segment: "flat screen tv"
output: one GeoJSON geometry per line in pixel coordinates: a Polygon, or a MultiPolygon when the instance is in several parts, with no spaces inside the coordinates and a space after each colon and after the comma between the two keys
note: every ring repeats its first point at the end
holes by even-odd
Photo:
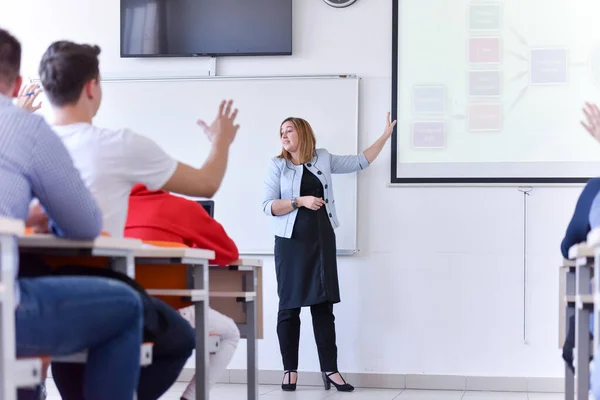
{"type": "Polygon", "coordinates": [[[182,57],[205,56],[292,55],[292,0],[121,0],[121,57],[182,57]]]}

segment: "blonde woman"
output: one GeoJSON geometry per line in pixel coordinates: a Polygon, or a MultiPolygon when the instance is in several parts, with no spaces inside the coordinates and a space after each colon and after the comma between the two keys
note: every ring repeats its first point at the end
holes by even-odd
{"type": "Polygon", "coordinates": [[[302,118],[286,118],[280,128],[281,154],[271,161],[264,188],[263,212],[275,219],[275,260],[278,285],[279,307],[277,330],[285,372],[282,385],[284,391],[296,390],[301,308],[310,306],[324,385],[327,391],[334,385],[338,391],[350,392],[355,388],[345,381],[337,369],[337,352],[333,308],[333,304],[340,302],[336,257],[336,243],[334,229],[338,227],[332,178],[332,174],[354,173],[366,168],[377,158],[393,131],[396,121],[392,122],[388,113],[384,134],[360,155],[338,156],[330,154],[326,149],[316,149],[316,139],[310,124],[302,118]]]}

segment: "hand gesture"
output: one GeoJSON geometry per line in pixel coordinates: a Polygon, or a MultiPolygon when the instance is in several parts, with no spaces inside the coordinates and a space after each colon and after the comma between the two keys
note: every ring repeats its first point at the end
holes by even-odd
{"type": "Polygon", "coordinates": [[[391,118],[391,113],[389,112],[388,111],[386,120],[386,124],[383,136],[387,139],[389,139],[396,125],[397,121],[395,119],[392,123],[391,118]]]}
{"type": "Polygon", "coordinates": [[[218,114],[210,126],[201,120],[196,121],[200,125],[211,142],[222,141],[229,146],[233,141],[239,128],[239,125],[233,125],[238,112],[237,108],[231,111],[233,100],[225,101],[225,100],[220,103],[218,114]]]}
{"type": "Polygon", "coordinates": [[[298,199],[299,203],[299,206],[307,208],[315,211],[320,209],[325,203],[323,199],[312,196],[303,196],[298,199]]]}
{"type": "Polygon", "coordinates": [[[37,105],[33,104],[37,97],[42,91],[39,85],[34,83],[30,83],[22,87],[20,92],[17,98],[16,105],[21,108],[33,113],[41,108],[42,104],[40,101],[37,105]]]}
{"type": "Polygon", "coordinates": [[[586,130],[598,141],[600,142],[600,110],[597,105],[588,103],[586,101],[583,111],[586,117],[587,123],[581,120],[581,123],[586,130]]]}
{"type": "Polygon", "coordinates": [[[31,228],[35,233],[42,234],[50,232],[49,225],[49,221],[47,216],[44,212],[40,204],[38,204],[30,208],[29,215],[26,221],[26,227],[31,228]]]}

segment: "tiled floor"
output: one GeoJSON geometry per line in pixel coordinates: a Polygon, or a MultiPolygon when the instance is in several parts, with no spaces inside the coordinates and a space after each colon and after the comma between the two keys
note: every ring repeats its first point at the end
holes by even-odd
{"type": "MultiPolygon", "coordinates": [[[[565,395],[559,394],[533,393],[474,392],[448,391],[400,390],[378,389],[357,389],[351,393],[339,393],[334,390],[326,391],[319,387],[298,387],[297,392],[282,392],[278,386],[260,386],[259,391],[261,400],[340,400],[344,399],[353,400],[506,400],[563,400],[565,395]]],[[[228,385],[219,385],[211,391],[211,399],[222,400],[246,400],[246,385],[228,385]]],[[[186,385],[178,382],[161,400],[178,400],[186,385]]],[[[61,400],[52,381],[48,379],[48,400],[61,400]]]]}

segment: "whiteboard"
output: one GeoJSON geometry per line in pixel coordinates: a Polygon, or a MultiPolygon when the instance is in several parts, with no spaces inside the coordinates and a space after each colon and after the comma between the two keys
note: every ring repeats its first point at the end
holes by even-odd
{"type": "MultiPolygon", "coordinates": [[[[335,154],[356,154],[358,149],[358,78],[354,76],[328,76],[324,77],[198,78],[149,79],[107,79],[102,82],[103,102],[93,124],[108,128],[129,128],[154,140],[176,159],[197,167],[202,165],[209,152],[209,143],[201,128],[196,125],[197,118],[212,123],[222,99],[233,99],[239,109],[238,122],[241,126],[230,151],[228,168],[221,188],[215,197],[215,216],[238,246],[241,254],[272,254],[274,243],[271,218],[262,213],[263,184],[270,159],[280,153],[279,130],[281,122],[290,115],[304,118],[311,124],[317,138],[317,146],[325,148],[335,154]]],[[[333,176],[338,214],[341,226],[336,230],[337,246],[340,254],[351,254],[356,251],[357,225],[357,174],[333,176]]]]}

